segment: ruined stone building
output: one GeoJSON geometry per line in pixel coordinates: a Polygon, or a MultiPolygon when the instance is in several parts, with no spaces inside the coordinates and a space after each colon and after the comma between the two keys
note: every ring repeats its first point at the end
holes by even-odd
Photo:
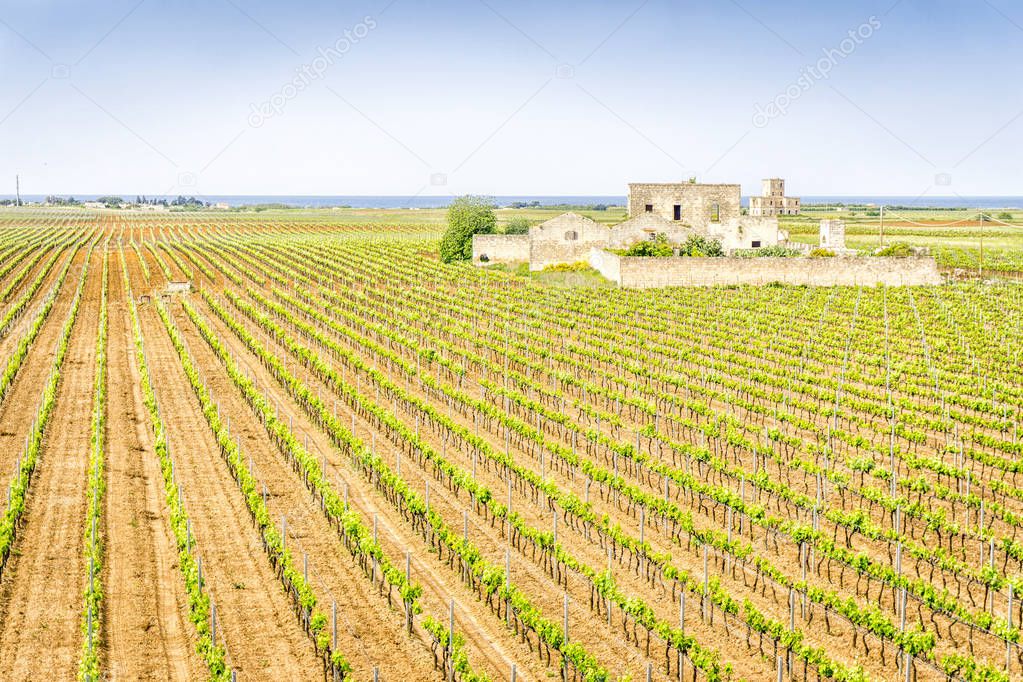
{"type": "Polygon", "coordinates": [[[682,223],[698,229],[705,229],[711,224],[741,217],[741,186],[736,184],[699,184],[690,182],[686,183],[629,183],[628,214],[632,219],[645,213],[657,215],[667,220],[682,223]]]}
{"type": "Polygon", "coordinates": [[[740,184],[702,184],[690,183],[637,183],[629,185],[628,220],[610,228],[575,213],[566,213],[534,227],[525,235],[475,235],[473,242],[473,260],[476,264],[497,263],[529,263],[531,270],[540,270],[551,265],[586,261],[592,248],[623,249],[663,233],[672,244],[683,244],[690,236],[697,235],[719,241],[725,251],[773,246],[786,243],[789,236],[779,229],[776,217],[742,216],[740,184]]]}
{"type": "Polygon", "coordinates": [[[782,215],[798,215],[800,211],[800,198],[785,197],[785,180],[778,178],[762,180],[762,196],[750,196],[750,207],[749,212],[750,216],[765,217],[770,217],[782,215]]]}

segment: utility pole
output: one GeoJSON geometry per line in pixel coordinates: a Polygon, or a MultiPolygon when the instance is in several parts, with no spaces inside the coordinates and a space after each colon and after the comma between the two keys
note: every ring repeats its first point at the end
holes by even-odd
{"type": "Polygon", "coordinates": [[[985,213],[980,213],[980,242],[979,265],[979,277],[983,278],[984,248],[984,226],[986,218],[985,213]]]}
{"type": "Polygon", "coordinates": [[[21,206],[20,193],[20,176],[16,174],[16,206],[21,206]]]}
{"type": "Polygon", "coordinates": [[[884,205],[882,204],[880,208],[880,219],[879,238],[880,246],[883,247],[884,245],[884,205]]]}

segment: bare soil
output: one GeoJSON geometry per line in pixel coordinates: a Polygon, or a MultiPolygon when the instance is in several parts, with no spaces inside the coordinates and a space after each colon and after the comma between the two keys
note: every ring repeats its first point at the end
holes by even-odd
{"type": "MultiPolygon", "coordinates": [[[[82,644],[81,616],[87,569],[84,553],[87,481],[96,341],[102,277],[101,254],[94,252],[81,309],[72,333],[54,409],[26,504],[24,524],[0,588],[0,672],[6,680],[33,680],[56,675],[67,680],[75,677],[82,644]]],[[[22,409],[34,416],[37,399],[22,409]]],[[[33,386],[40,391],[42,381],[33,386]]]]}

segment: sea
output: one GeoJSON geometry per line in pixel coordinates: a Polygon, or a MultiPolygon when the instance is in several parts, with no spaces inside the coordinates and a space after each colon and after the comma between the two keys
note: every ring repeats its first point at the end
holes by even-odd
{"type": "MultiPolygon", "coordinates": [[[[212,204],[223,203],[233,207],[260,204],[282,204],[298,208],[317,208],[344,207],[372,209],[391,209],[395,208],[416,209],[445,208],[454,200],[453,196],[352,195],[323,196],[301,195],[201,195],[200,199],[212,204]]],[[[805,196],[801,197],[803,205],[864,205],[946,209],[958,208],[969,209],[1023,209],[1023,196],[929,196],[925,197],[897,196],[805,196]]],[[[497,206],[505,207],[517,203],[539,202],[540,206],[567,205],[579,206],[597,204],[624,206],[627,198],[623,195],[510,195],[490,197],[497,206]]],[[[135,199],[136,193],[119,194],[108,193],[103,195],[77,194],[73,196],[80,201],[94,200],[100,196],[120,196],[128,200],[135,199]]],[[[22,195],[22,201],[41,202],[46,198],[42,195],[22,195]]],[[[147,195],[147,198],[172,200],[176,197],[147,195]]],[[[0,195],[0,199],[13,199],[15,195],[0,195]]],[[[743,205],[748,206],[748,197],[743,197],[743,205]]]]}

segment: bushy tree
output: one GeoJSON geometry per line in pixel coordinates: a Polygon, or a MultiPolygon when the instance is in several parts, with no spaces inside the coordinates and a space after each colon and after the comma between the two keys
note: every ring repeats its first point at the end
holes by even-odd
{"type": "Polygon", "coordinates": [[[477,234],[489,234],[495,231],[496,220],[493,203],[489,198],[467,195],[456,199],[448,209],[448,227],[441,241],[440,250],[441,260],[446,263],[467,260],[472,258],[472,235],[477,234]]]}
{"type": "Polygon", "coordinates": [[[694,257],[720,257],[725,255],[720,241],[699,235],[691,235],[680,247],[680,255],[694,257]]]}
{"type": "Polygon", "coordinates": [[[530,220],[524,217],[515,217],[508,221],[504,229],[504,233],[510,235],[528,234],[532,224],[530,220]]]}
{"type": "Polygon", "coordinates": [[[889,257],[908,257],[912,255],[912,248],[908,243],[896,242],[876,251],[875,250],[875,255],[889,257]]]}
{"type": "Polygon", "coordinates": [[[789,248],[779,245],[771,245],[773,246],[735,250],[732,255],[741,258],[785,257],[798,257],[804,255],[800,249],[789,248]]]}
{"type": "Polygon", "coordinates": [[[660,233],[655,235],[652,239],[641,241],[631,246],[625,253],[626,256],[657,257],[669,257],[673,256],[673,251],[672,247],[668,242],[666,235],[660,233]]]}

